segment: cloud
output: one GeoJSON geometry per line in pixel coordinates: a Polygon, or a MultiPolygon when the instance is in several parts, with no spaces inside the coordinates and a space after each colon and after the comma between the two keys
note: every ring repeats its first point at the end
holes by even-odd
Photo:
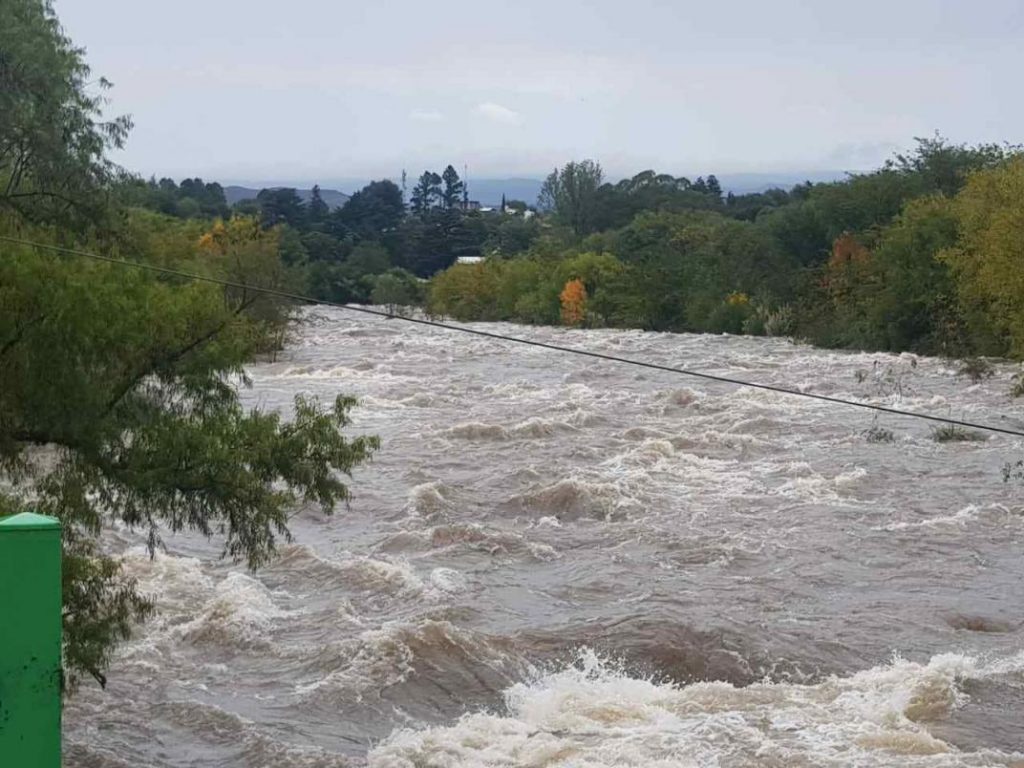
{"type": "Polygon", "coordinates": [[[523,122],[523,118],[521,114],[499,104],[491,102],[485,102],[477,105],[476,112],[483,117],[494,122],[512,125],[518,125],[523,122]]]}
{"type": "Polygon", "coordinates": [[[440,122],[444,120],[444,116],[439,112],[435,110],[413,110],[410,114],[410,119],[420,122],[440,122]]]}

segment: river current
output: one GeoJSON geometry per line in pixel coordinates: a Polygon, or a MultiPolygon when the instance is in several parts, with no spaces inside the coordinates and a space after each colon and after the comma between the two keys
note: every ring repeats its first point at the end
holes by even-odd
{"type": "MultiPolygon", "coordinates": [[[[296,394],[358,396],[351,432],[378,434],[383,445],[373,462],[355,470],[352,503],[329,517],[312,508],[298,508],[277,561],[255,573],[221,559],[218,544],[193,536],[168,536],[167,552],[148,557],[141,534],[115,528],[107,537],[159,611],[118,653],[105,692],[87,683],[65,709],[65,764],[90,768],[295,767],[369,766],[373,768],[569,767],[1024,766],[1024,485],[1002,482],[1002,464],[1024,456],[1024,441],[999,434],[968,442],[936,442],[929,423],[869,412],[317,307],[305,312],[287,349],[275,362],[250,365],[246,404],[288,412],[296,394]]],[[[1024,411],[1008,395],[1011,366],[978,385],[956,376],[956,365],[940,359],[818,350],[779,339],[483,325],[484,330],[957,418],[1024,429],[1024,411]]]]}

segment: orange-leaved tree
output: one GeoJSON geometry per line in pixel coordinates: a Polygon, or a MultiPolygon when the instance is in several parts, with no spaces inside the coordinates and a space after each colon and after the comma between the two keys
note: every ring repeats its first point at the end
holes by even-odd
{"type": "Polygon", "coordinates": [[[577,278],[567,282],[559,296],[561,305],[561,318],[564,325],[573,326],[578,326],[582,324],[585,315],[587,298],[587,292],[583,281],[577,278]]]}

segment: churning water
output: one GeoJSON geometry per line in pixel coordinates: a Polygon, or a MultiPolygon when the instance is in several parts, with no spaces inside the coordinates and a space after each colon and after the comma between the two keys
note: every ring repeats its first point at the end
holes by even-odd
{"type": "MultiPolygon", "coordinates": [[[[313,509],[296,510],[293,544],[283,546],[277,562],[255,574],[219,560],[217,544],[179,535],[152,561],[131,531],[110,532],[130,571],[156,599],[160,614],[120,651],[106,692],[86,686],[65,711],[68,765],[89,767],[286,766],[401,768],[495,766],[809,766],[1024,766],[1024,517],[1019,486],[1003,484],[999,468],[1024,454],[1023,442],[1003,435],[966,443],[936,443],[928,423],[886,417],[876,423],[866,412],[319,308],[309,313],[281,360],[250,367],[249,404],[288,410],[296,393],[359,396],[353,432],[380,434],[384,446],[373,463],[356,471],[352,506],[327,519],[313,509]],[[869,442],[863,433],[874,425],[893,430],[894,442],[869,442]]],[[[956,378],[950,363],[934,359],[821,351],[779,340],[486,325],[493,330],[667,364],[1020,428],[1024,417],[1007,395],[1009,370],[977,386],[956,378]]]]}

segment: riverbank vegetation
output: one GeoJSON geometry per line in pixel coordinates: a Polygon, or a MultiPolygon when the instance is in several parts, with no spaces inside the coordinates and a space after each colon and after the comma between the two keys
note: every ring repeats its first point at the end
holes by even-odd
{"type": "Polygon", "coordinates": [[[549,177],[540,200],[547,213],[535,239],[514,256],[494,254],[481,264],[456,265],[432,278],[427,306],[433,313],[464,319],[763,335],[793,335],[820,346],[957,356],[1024,356],[1024,288],[1019,267],[1024,261],[1024,157],[1017,148],[997,145],[962,146],[936,137],[918,140],[915,152],[895,157],[876,172],[852,175],[844,181],[739,196],[723,193],[714,177],[692,181],[649,171],[615,184],[605,182],[598,163],[570,163],[549,177]],[[567,291],[573,308],[566,312],[567,291]]]}

